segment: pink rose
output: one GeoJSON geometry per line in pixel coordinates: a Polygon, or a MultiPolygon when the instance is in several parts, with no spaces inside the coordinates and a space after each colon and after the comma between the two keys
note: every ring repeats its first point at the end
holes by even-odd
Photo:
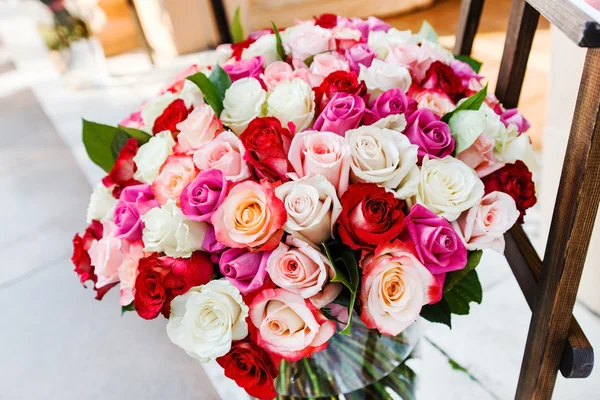
{"type": "Polygon", "coordinates": [[[454,59],[450,64],[451,67],[455,73],[462,81],[463,86],[471,88],[473,84],[478,85],[480,84],[481,79],[483,79],[483,76],[476,73],[470,65],[462,61],[454,59]]]}
{"type": "Polygon", "coordinates": [[[275,194],[271,184],[267,182],[258,183],[251,181],[245,181],[233,187],[228,194],[225,200],[212,216],[211,221],[214,226],[216,238],[220,243],[233,248],[246,248],[252,251],[265,251],[275,249],[283,236],[283,226],[287,219],[285,208],[283,203],[275,194]]]}
{"type": "Polygon", "coordinates": [[[113,218],[115,224],[117,228],[115,236],[120,239],[126,239],[130,241],[141,240],[142,236],[143,224],[141,220],[141,216],[151,209],[159,206],[149,185],[143,184],[126,187],[122,191],[114,211],[113,218]]]}
{"type": "Polygon", "coordinates": [[[433,89],[429,89],[418,92],[414,98],[417,103],[417,108],[429,109],[440,117],[447,113],[453,111],[456,107],[452,101],[445,93],[440,90],[433,89]]]}
{"type": "Polygon", "coordinates": [[[360,263],[363,275],[360,293],[360,299],[362,306],[360,317],[367,327],[388,335],[395,336],[399,334],[418,319],[423,305],[433,303],[440,290],[438,281],[417,258],[414,247],[410,244],[398,241],[387,243],[378,246],[373,254],[368,255],[362,259],[360,263]]]}
{"type": "Polygon", "coordinates": [[[249,316],[252,322],[257,328],[257,344],[271,353],[293,362],[309,356],[316,352],[324,350],[336,329],[336,325],[334,321],[328,319],[319,312],[309,300],[304,299],[298,295],[282,289],[269,289],[260,293],[253,301],[250,306],[249,316]]]}
{"type": "Polygon", "coordinates": [[[313,129],[321,131],[326,131],[333,132],[343,137],[346,131],[357,128],[362,118],[365,111],[365,102],[361,97],[353,94],[338,92],[331,99],[325,108],[318,117],[314,124],[313,129]]]}
{"type": "Polygon", "coordinates": [[[199,148],[201,145],[214,139],[216,133],[222,129],[222,124],[215,114],[213,110],[209,105],[202,103],[197,106],[188,116],[185,120],[177,124],[177,129],[181,132],[177,135],[177,139],[181,153],[199,148]]]}
{"type": "Polygon", "coordinates": [[[315,75],[321,78],[319,82],[315,81],[316,85],[312,86],[320,85],[324,79],[330,74],[337,71],[349,71],[349,65],[346,59],[341,55],[335,52],[330,53],[316,54],[310,66],[310,71],[315,75]]]}
{"type": "Polygon", "coordinates": [[[504,233],[510,229],[517,221],[520,215],[513,198],[509,195],[503,192],[496,191],[490,193],[483,197],[479,205],[475,206],[463,213],[457,220],[452,222],[454,229],[466,243],[466,248],[470,250],[483,249],[492,249],[503,254],[505,245],[504,237],[504,233]]]}
{"type": "Polygon", "coordinates": [[[494,152],[495,141],[484,134],[480,134],[479,136],[471,146],[457,155],[457,158],[475,170],[479,178],[482,178],[490,174],[503,167],[505,165],[496,159],[494,152]]]}
{"type": "Polygon", "coordinates": [[[241,141],[235,134],[229,131],[223,131],[215,139],[203,145],[194,153],[193,160],[199,170],[215,169],[219,170],[225,174],[227,180],[234,182],[239,182],[247,179],[252,175],[246,162],[243,158],[245,151],[241,141]]]}
{"type": "Polygon", "coordinates": [[[378,98],[373,101],[365,112],[363,123],[366,125],[371,125],[382,119],[391,115],[396,115],[403,114],[407,119],[417,108],[415,101],[407,96],[401,89],[393,88],[382,93],[378,98]]]}
{"type": "Polygon", "coordinates": [[[427,109],[419,109],[408,117],[407,122],[407,127],[403,132],[410,142],[418,146],[418,162],[420,163],[425,155],[429,155],[430,158],[443,158],[452,154],[455,147],[455,139],[452,135],[449,127],[446,123],[441,121],[439,116],[427,109]]]}
{"type": "Polygon", "coordinates": [[[212,261],[217,264],[219,263],[220,254],[229,248],[217,241],[214,228],[212,224],[207,224],[205,236],[202,245],[202,249],[209,253],[210,253],[212,261]]]}
{"type": "Polygon", "coordinates": [[[359,18],[354,18],[338,17],[338,27],[349,28],[355,29],[360,31],[363,39],[366,41],[371,31],[382,31],[387,32],[391,27],[391,25],[376,17],[371,16],[366,20],[359,18]]]}
{"type": "Polygon", "coordinates": [[[191,156],[181,155],[170,155],[161,168],[158,176],[153,182],[151,186],[153,192],[160,205],[165,205],[169,199],[178,201],[181,193],[187,184],[193,180],[197,174],[197,171],[191,156]]]}
{"type": "Polygon", "coordinates": [[[516,107],[512,109],[508,109],[504,111],[500,114],[500,118],[504,125],[508,127],[511,124],[515,124],[519,133],[523,133],[527,131],[531,126],[529,122],[520,112],[516,107]]]}
{"type": "Polygon", "coordinates": [[[221,272],[243,295],[247,295],[256,290],[262,287],[267,276],[267,261],[271,255],[271,251],[265,252],[251,252],[246,249],[236,248],[224,251],[219,260],[219,267],[221,272]]]}
{"type": "Polygon", "coordinates": [[[307,24],[301,24],[287,29],[290,31],[287,39],[283,44],[289,48],[294,59],[304,60],[314,55],[328,51],[335,50],[335,40],[330,30],[322,28],[318,26],[307,24]]]}
{"type": "Polygon", "coordinates": [[[288,156],[290,162],[296,173],[299,178],[313,174],[321,174],[335,187],[339,197],[348,189],[350,165],[350,150],[345,138],[331,132],[304,131],[296,134],[293,138],[288,156]]]}
{"type": "Polygon", "coordinates": [[[267,271],[272,281],[281,288],[299,295],[303,298],[311,300],[314,306],[319,309],[329,304],[338,296],[342,289],[341,284],[329,282],[335,275],[335,271],[326,256],[302,240],[289,236],[285,244],[280,243],[278,248],[274,250],[267,263],[267,271]]]}
{"type": "Polygon", "coordinates": [[[138,129],[142,128],[144,124],[141,114],[141,110],[137,110],[119,123],[119,125],[127,127],[138,129]]]}
{"type": "Polygon", "coordinates": [[[223,68],[228,74],[232,82],[234,82],[243,78],[259,78],[259,77],[263,70],[263,56],[259,56],[248,59],[236,61],[235,63],[231,64],[224,64],[223,68]]]}
{"type": "Polygon", "coordinates": [[[129,252],[125,253],[123,261],[118,270],[118,278],[120,282],[120,298],[119,302],[121,306],[126,306],[132,303],[134,299],[133,293],[133,289],[137,275],[139,260],[145,256],[143,249],[143,243],[140,241],[130,243],[129,252]]]}
{"type": "Polygon", "coordinates": [[[215,169],[208,169],[200,172],[193,181],[188,184],[181,193],[180,202],[182,212],[189,219],[202,222],[209,221],[213,213],[224,200],[227,190],[227,183],[225,175],[219,170],[215,169]]]}
{"type": "Polygon", "coordinates": [[[281,61],[276,61],[266,67],[263,74],[260,75],[268,90],[271,90],[280,83],[286,81],[291,81],[295,77],[294,72],[292,68],[288,63],[281,61]]]}
{"type": "Polygon", "coordinates": [[[129,252],[129,242],[125,240],[120,240],[115,237],[116,227],[112,221],[108,220],[103,222],[103,235],[101,239],[93,241],[88,252],[94,271],[97,276],[97,280],[95,287],[99,289],[119,281],[118,274],[119,269],[125,258],[125,254],[129,252]]]}
{"type": "Polygon", "coordinates": [[[346,50],[345,56],[349,63],[350,70],[356,72],[360,72],[360,65],[364,65],[366,68],[370,67],[376,55],[375,51],[365,43],[359,43],[346,50]]]}
{"type": "Polygon", "coordinates": [[[426,49],[418,45],[408,43],[395,46],[390,46],[388,55],[385,60],[389,63],[397,64],[406,67],[410,72],[414,82],[420,82],[425,78],[427,71],[434,60],[426,49]]]}

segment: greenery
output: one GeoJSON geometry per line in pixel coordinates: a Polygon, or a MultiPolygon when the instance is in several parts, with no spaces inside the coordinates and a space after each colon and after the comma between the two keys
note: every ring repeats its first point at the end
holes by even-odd
{"type": "Polygon", "coordinates": [[[220,65],[215,65],[209,78],[204,73],[199,72],[186,78],[195,84],[196,84],[203,94],[205,100],[213,109],[216,115],[219,116],[223,110],[223,103],[226,90],[230,87],[232,83],[229,76],[220,65]]]}

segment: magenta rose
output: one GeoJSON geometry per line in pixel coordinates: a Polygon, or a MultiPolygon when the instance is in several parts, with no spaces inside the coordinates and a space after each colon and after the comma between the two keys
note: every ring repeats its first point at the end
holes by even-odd
{"type": "Polygon", "coordinates": [[[452,154],[455,147],[455,139],[451,134],[450,130],[447,124],[441,121],[438,115],[428,109],[419,109],[407,118],[407,126],[404,133],[411,143],[418,146],[418,162],[420,163],[425,155],[429,155],[432,158],[442,158],[452,154]]]}
{"type": "Polygon", "coordinates": [[[114,211],[114,221],[116,228],[115,237],[119,239],[126,239],[130,241],[142,240],[143,223],[140,217],[152,208],[158,207],[158,203],[149,185],[145,184],[139,185],[129,186],[123,189],[120,195],[119,200],[114,211]]]}
{"type": "Polygon", "coordinates": [[[476,73],[470,65],[462,61],[458,60],[453,60],[450,65],[455,74],[461,79],[463,86],[468,87],[473,79],[480,81],[484,77],[476,73]]]}
{"type": "Polygon", "coordinates": [[[520,112],[517,108],[511,108],[513,109],[508,109],[504,111],[500,114],[500,119],[507,127],[511,124],[515,124],[519,132],[522,133],[526,132],[530,127],[530,123],[520,112]]]}
{"type": "Polygon", "coordinates": [[[200,172],[183,190],[180,197],[181,210],[189,219],[200,222],[209,221],[214,212],[224,200],[226,196],[227,186],[226,176],[220,170],[214,169],[208,169],[200,172]]]}
{"type": "Polygon", "coordinates": [[[417,103],[413,99],[408,97],[400,88],[393,88],[382,93],[369,107],[365,112],[363,123],[367,125],[371,125],[388,116],[393,115],[404,114],[407,119],[417,108],[417,103]]]}
{"type": "Polygon", "coordinates": [[[405,218],[403,231],[399,238],[404,241],[410,241],[415,247],[419,259],[423,264],[432,274],[437,275],[461,269],[465,267],[467,262],[467,251],[465,246],[460,238],[446,219],[437,215],[422,205],[416,204],[411,209],[409,213],[405,218]]]}
{"type": "Polygon", "coordinates": [[[353,94],[338,92],[331,99],[314,124],[314,129],[320,131],[327,131],[335,133],[343,137],[346,131],[357,128],[362,118],[365,111],[365,102],[361,97],[353,94]]]}
{"type": "Polygon", "coordinates": [[[237,61],[233,64],[227,64],[223,65],[223,69],[227,72],[230,77],[232,82],[234,82],[240,79],[250,77],[255,78],[260,80],[259,76],[263,71],[263,56],[258,56],[250,59],[237,61]]]}
{"type": "Polygon", "coordinates": [[[251,252],[246,249],[240,248],[229,249],[222,253],[219,262],[219,267],[222,274],[244,295],[246,295],[262,287],[267,276],[267,260],[273,251],[261,252],[251,252]]]}
{"type": "Polygon", "coordinates": [[[365,41],[368,40],[369,32],[374,31],[382,31],[387,32],[392,26],[384,21],[375,17],[371,16],[366,20],[359,18],[354,18],[338,17],[338,26],[341,28],[349,28],[358,30],[361,32],[361,36],[365,41]]]}
{"type": "Polygon", "coordinates": [[[212,224],[207,224],[205,236],[202,245],[202,249],[209,253],[210,253],[212,261],[216,264],[218,264],[221,252],[222,253],[229,248],[216,240],[215,230],[212,224]]]}
{"type": "Polygon", "coordinates": [[[374,58],[376,57],[376,53],[371,47],[364,43],[358,43],[345,51],[345,56],[349,64],[351,70],[355,72],[360,72],[360,65],[364,65],[366,67],[370,67],[374,58]]]}

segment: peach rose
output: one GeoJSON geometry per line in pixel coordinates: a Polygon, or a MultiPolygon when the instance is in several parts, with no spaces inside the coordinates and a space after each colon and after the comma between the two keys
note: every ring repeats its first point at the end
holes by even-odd
{"type": "Polygon", "coordinates": [[[182,152],[187,152],[191,150],[195,150],[203,144],[210,141],[215,137],[216,133],[222,129],[222,124],[215,114],[212,108],[203,102],[197,106],[188,116],[185,120],[177,124],[176,127],[180,132],[177,137],[179,147],[182,152]]]}
{"type": "Polygon", "coordinates": [[[293,58],[304,60],[311,56],[335,49],[335,42],[331,30],[325,29],[321,27],[307,24],[301,24],[286,29],[282,36],[285,47],[289,48],[293,58]]]}
{"type": "Polygon", "coordinates": [[[424,90],[417,94],[414,98],[416,100],[418,108],[425,108],[429,109],[439,116],[441,116],[454,110],[456,107],[452,101],[443,91],[434,89],[427,89],[429,90],[424,90]]]}
{"type": "Polygon", "coordinates": [[[296,134],[292,140],[288,157],[291,164],[299,178],[313,174],[321,174],[335,187],[339,197],[347,190],[348,186],[350,170],[350,148],[345,138],[332,132],[305,131],[296,134]]]}
{"type": "Polygon", "coordinates": [[[239,138],[233,133],[229,131],[223,131],[215,139],[203,145],[194,153],[193,160],[198,169],[202,170],[213,169],[221,170],[228,181],[236,182],[240,182],[249,178],[251,174],[250,170],[247,164],[243,159],[245,150],[239,138]]]}
{"type": "Polygon", "coordinates": [[[283,202],[277,197],[270,183],[266,182],[258,183],[251,181],[247,181],[234,186],[228,194],[225,200],[211,217],[211,221],[214,226],[217,241],[229,247],[236,248],[247,248],[251,251],[266,251],[276,248],[284,233],[282,228],[286,221],[287,217],[283,202]]]}
{"type": "Polygon", "coordinates": [[[398,240],[392,243],[388,243],[378,246],[373,254],[368,255],[361,260],[361,267],[363,275],[360,299],[362,305],[361,318],[368,328],[372,329],[376,328],[381,333],[396,336],[418,319],[422,306],[433,302],[440,288],[437,280],[418,259],[413,245],[398,240]]]}
{"type": "Polygon", "coordinates": [[[161,168],[159,174],[152,184],[151,189],[160,205],[165,205],[168,199],[172,199],[178,202],[180,194],[187,185],[194,179],[198,172],[195,167],[194,163],[191,156],[181,155],[172,155],[167,158],[165,163],[161,168]]]}
{"type": "Polygon", "coordinates": [[[503,167],[505,164],[497,160],[494,154],[495,140],[482,133],[478,137],[472,145],[457,155],[457,158],[476,171],[478,177],[482,178],[490,174],[503,167]]]}
{"type": "Polygon", "coordinates": [[[126,306],[132,303],[134,299],[133,293],[133,289],[137,275],[139,260],[144,257],[143,244],[141,241],[137,241],[130,244],[128,253],[124,254],[124,259],[118,270],[118,276],[120,283],[120,298],[119,302],[121,306],[126,306]]]}
{"type": "Polygon", "coordinates": [[[335,333],[336,325],[334,321],[329,320],[318,311],[311,302],[298,295],[282,289],[269,289],[260,293],[253,301],[250,306],[249,316],[252,322],[257,328],[257,344],[271,353],[280,356],[289,361],[298,361],[326,348],[328,341],[335,333]]]}
{"type": "Polygon", "coordinates": [[[503,254],[505,245],[504,237],[504,233],[510,229],[517,221],[520,215],[513,198],[509,195],[503,192],[496,191],[490,193],[483,197],[479,205],[475,206],[463,213],[457,220],[452,222],[453,228],[463,240],[468,250],[487,249],[491,249],[503,254]]]}
{"type": "Polygon", "coordinates": [[[302,240],[289,236],[285,243],[280,243],[278,248],[274,250],[267,262],[267,271],[272,281],[278,286],[311,301],[316,308],[321,308],[332,302],[342,290],[341,284],[329,282],[335,275],[335,270],[326,256],[302,240]]]}

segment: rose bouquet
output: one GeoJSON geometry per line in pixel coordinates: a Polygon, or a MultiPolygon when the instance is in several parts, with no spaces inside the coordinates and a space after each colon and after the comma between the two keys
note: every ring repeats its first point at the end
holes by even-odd
{"type": "Polygon", "coordinates": [[[455,56],[439,45],[434,31],[427,23],[418,34],[398,30],[373,17],[366,20],[325,15],[279,31],[275,26],[243,37],[237,17],[232,24],[235,43],[217,48],[212,65],[195,65],[182,72],[161,93],[115,127],[84,121],[83,139],[90,158],[108,173],[91,195],[86,233],[74,237],[73,263],[82,283],[92,281],[97,299],[118,284],[122,311],[134,311],[144,319],[167,317],[167,336],[190,356],[202,361],[216,360],[236,383],[257,398],[274,398],[280,362],[294,363],[320,353],[336,338],[362,331],[383,334],[377,341],[394,340],[420,317],[449,325],[451,314],[469,314],[469,302],[481,302],[482,290],[475,270],[484,248],[503,252],[505,232],[524,217],[525,211],[536,203],[532,172],[536,159],[526,132],[530,123],[515,109],[504,109],[478,74],[479,62],[466,56],[455,56]]]}

